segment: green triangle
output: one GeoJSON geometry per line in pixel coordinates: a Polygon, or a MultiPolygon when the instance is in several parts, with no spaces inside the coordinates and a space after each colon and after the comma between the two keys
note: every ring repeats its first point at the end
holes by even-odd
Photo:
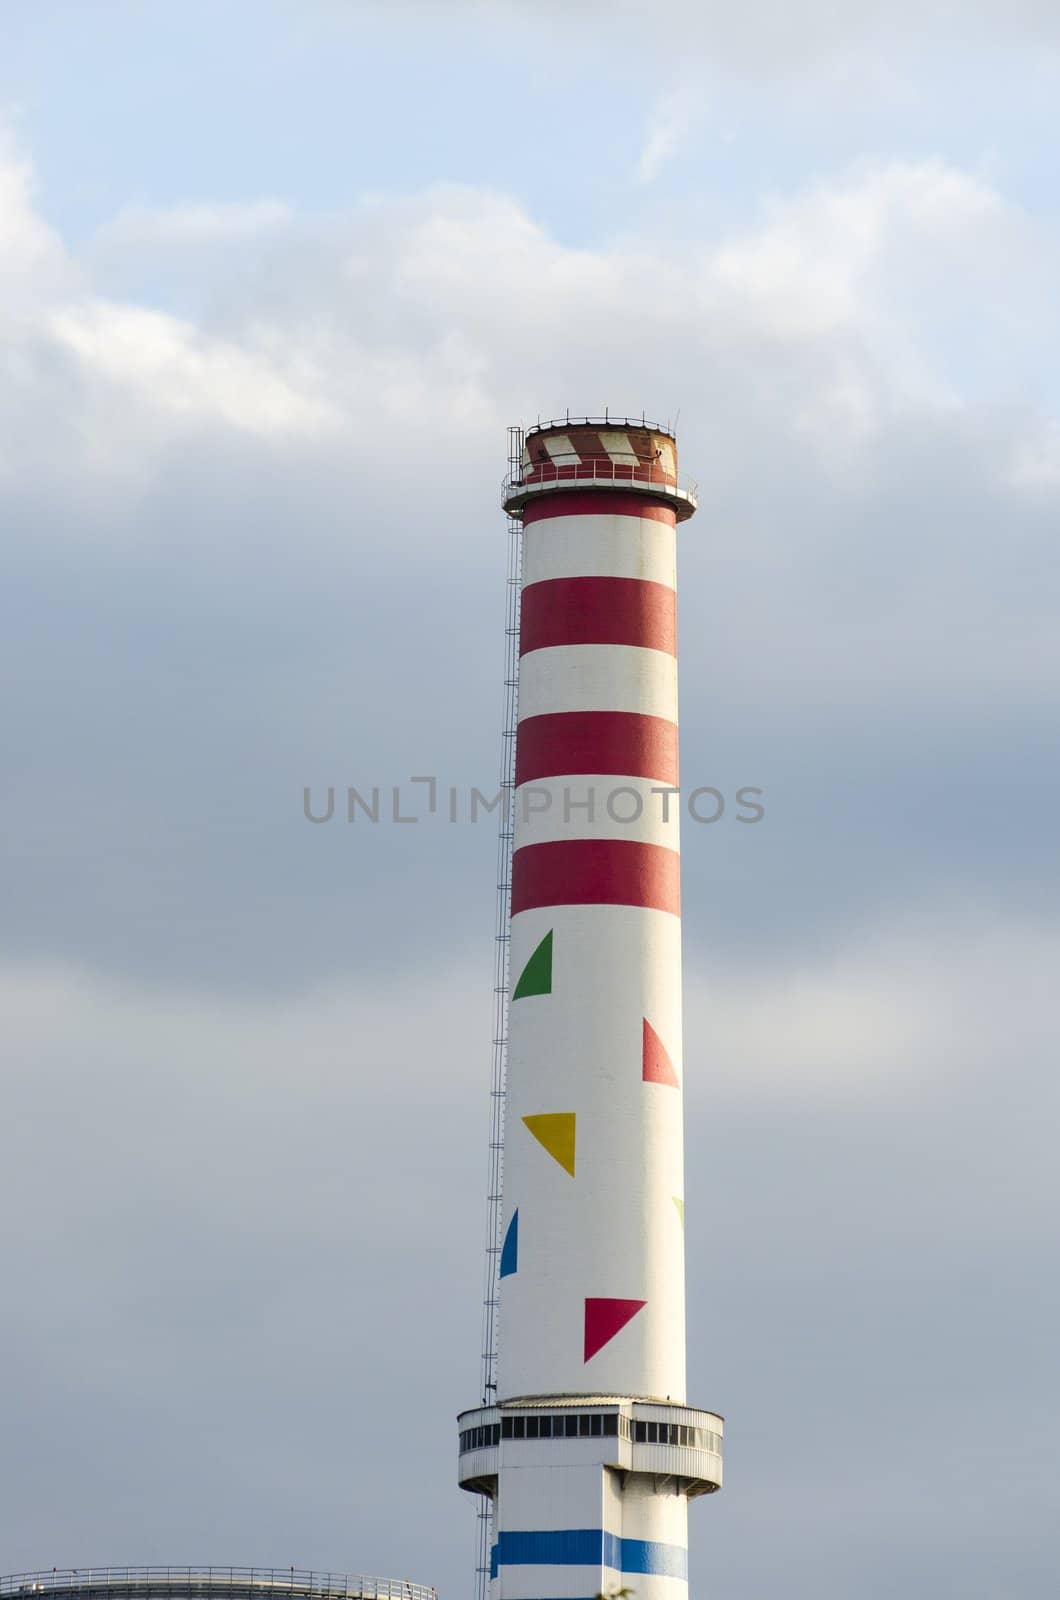
{"type": "Polygon", "coordinates": [[[673,1196],[673,1202],[678,1212],[681,1221],[682,1229],[685,1223],[685,1203],[682,1197],[673,1196]]]}
{"type": "Polygon", "coordinates": [[[513,1000],[535,995],[543,995],[552,993],[552,964],[553,932],[550,930],[526,962],[512,996],[513,1000]]]}

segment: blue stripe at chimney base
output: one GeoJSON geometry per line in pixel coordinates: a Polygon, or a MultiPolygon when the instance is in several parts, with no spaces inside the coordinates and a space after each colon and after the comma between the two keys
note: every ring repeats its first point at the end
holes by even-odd
{"type": "Polygon", "coordinates": [[[578,1565],[607,1567],[624,1574],[650,1574],[688,1580],[687,1549],[659,1542],[621,1538],[604,1530],[576,1529],[533,1532],[501,1532],[491,1556],[491,1576],[495,1577],[500,1566],[511,1565],[574,1566],[578,1565]]]}

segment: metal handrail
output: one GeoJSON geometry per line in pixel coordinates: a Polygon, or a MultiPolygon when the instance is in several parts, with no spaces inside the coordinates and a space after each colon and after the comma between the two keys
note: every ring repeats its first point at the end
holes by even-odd
{"type": "Polygon", "coordinates": [[[526,429],[527,436],[549,429],[563,427],[584,427],[612,429],[633,428],[643,429],[672,438],[676,437],[670,424],[664,425],[647,420],[643,412],[640,417],[612,416],[606,412],[603,416],[569,416],[545,420],[540,420],[526,429]]]}
{"type": "Polygon", "coordinates": [[[68,1568],[0,1576],[0,1596],[20,1596],[149,1589],[162,1593],[208,1589],[220,1593],[267,1591],[338,1600],[437,1600],[437,1591],[432,1587],[387,1578],[316,1572],[308,1569],[282,1569],[230,1566],[154,1566],[68,1568]]]}
{"type": "Polygon", "coordinates": [[[693,502],[698,498],[698,485],[693,479],[678,483],[663,477],[655,462],[641,465],[592,457],[589,461],[580,460],[564,463],[553,461],[535,463],[528,472],[507,475],[502,482],[502,501],[513,495],[558,483],[596,481],[631,484],[647,487],[653,491],[693,502]]]}

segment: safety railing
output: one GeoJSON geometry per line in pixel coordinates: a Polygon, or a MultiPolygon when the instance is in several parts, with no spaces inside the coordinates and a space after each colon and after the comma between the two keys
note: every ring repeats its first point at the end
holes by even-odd
{"type": "Polygon", "coordinates": [[[664,494],[695,505],[698,495],[698,485],[689,479],[680,484],[671,476],[667,476],[657,462],[638,464],[599,458],[589,460],[540,462],[517,474],[510,474],[502,481],[502,504],[528,492],[566,482],[615,484],[622,483],[636,483],[650,486],[653,492],[664,494]]]}
{"type": "Polygon", "coordinates": [[[526,429],[527,436],[543,431],[563,427],[585,427],[618,430],[629,428],[646,429],[651,432],[673,438],[674,430],[669,424],[663,425],[648,420],[643,412],[639,417],[612,415],[607,410],[603,416],[572,416],[568,413],[563,418],[541,419],[526,429]]]}
{"type": "Polygon", "coordinates": [[[438,1600],[435,1588],[393,1579],[318,1572],[294,1568],[279,1569],[232,1566],[183,1567],[145,1566],[137,1567],[86,1567],[0,1576],[0,1596],[62,1596],[81,1595],[131,1597],[146,1593],[155,1600],[206,1595],[221,1600],[230,1596],[248,1600],[257,1595],[289,1595],[311,1600],[438,1600]]]}

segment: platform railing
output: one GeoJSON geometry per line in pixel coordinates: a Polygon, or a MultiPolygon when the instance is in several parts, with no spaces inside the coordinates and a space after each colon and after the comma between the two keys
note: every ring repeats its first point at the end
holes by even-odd
{"type": "Polygon", "coordinates": [[[633,416],[613,415],[606,411],[602,416],[580,415],[572,416],[568,413],[562,418],[540,419],[525,430],[527,437],[542,431],[573,427],[603,428],[609,430],[637,429],[674,438],[674,430],[669,423],[665,425],[649,420],[644,413],[638,417],[633,416]]]}
{"type": "Polygon", "coordinates": [[[279,1569],[232,1566],[99,1566],[76,1569],[61,1569],[0,1576],[0,1596],[116,1595],[125,1597],[143,1593],[158,1597],[207,1593],[216,1597],[266,1595],[294,1595],[310,1600],[437,1600],[436,1589],[402,1580],[321,1572],[294,1568],[279,1569]]]}
{"type": "Polygon", "coordinates": [[[636,483],[651,486],[651,490],[695,503],[698,496],[698,484],[691,480],[676,482],[672,475],[666,475],[657,463],[631,463],[594,458],[589,460],[553,460],[537,463],[517,474],[509,474],[502,482],[502,501],[507,501],[512,496],[562,482],[577,482],[636,483]]]}

